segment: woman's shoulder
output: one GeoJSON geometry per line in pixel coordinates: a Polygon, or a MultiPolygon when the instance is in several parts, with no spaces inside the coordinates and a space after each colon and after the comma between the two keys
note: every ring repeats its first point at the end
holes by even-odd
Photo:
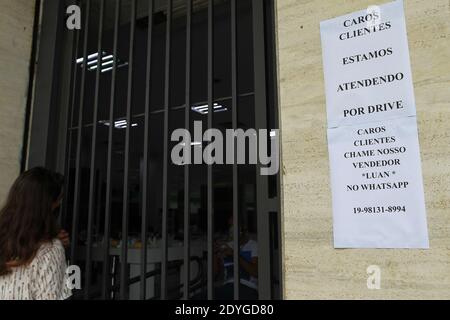
{"type": "Polygon", "coordinates": [[[35,260],[38,261],[46,260],[51,259],[59,259],[64,256],[65,253],[64,248],[60,240],[56,239],[55,239],[50,242],[43,243],[38,250],[35,260]]]}
{"type": "Polygon", "coordinates": [[[52,241],[41,245],[35,258],[33,261],[32,269],[33,295],[33,299],[38,300],[58,300],[68,298],[71,294],[70,290],[66,285],[67,281],[65,254],[64,248],[60,240],[54,240],[52,241]]]}

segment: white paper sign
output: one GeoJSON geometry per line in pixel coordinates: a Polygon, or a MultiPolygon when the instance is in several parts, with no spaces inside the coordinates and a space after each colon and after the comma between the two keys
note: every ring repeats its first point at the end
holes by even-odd
{"type": "Polygon", "coordinates": [[[429,248],[428,238],[414,95],[403,5],[403,1],[397,1],[322,22],[321,30],[328,117],[328,134],[333,202],[334,232],[334,244],[336,248],[429,248]]]}

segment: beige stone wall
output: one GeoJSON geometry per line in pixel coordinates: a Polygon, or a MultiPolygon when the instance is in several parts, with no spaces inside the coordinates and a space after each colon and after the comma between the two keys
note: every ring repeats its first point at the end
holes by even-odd
{"type": "Polygon", "coordinates": [[[405,0],[405,7],[416,100],[431,250],[333,250],[331,197],[326,130],[326,112],[319,25],[320,21],[363,9],[373,4],[382,4],[390,1],[352,0],[277,0],[277,24],[281,114],[284,198],[283,202],[284,234],[284,272],[285,298],[290,299],[388,299],[397,298],[404,299],[421,298],[450,299],[450,0],[405,0]],[[380,265],[382,272],[381,290],[368,290],[366,284],[366,268],[372,264],[380,265]]]}
{"type": "Polygon", "coordinates": [[[28,86],[30,57],[31,53],[35,0],[0,0],[0,124],[0,203],[2,203],[12,183],[19,173],[21,157],[28,86]]]}

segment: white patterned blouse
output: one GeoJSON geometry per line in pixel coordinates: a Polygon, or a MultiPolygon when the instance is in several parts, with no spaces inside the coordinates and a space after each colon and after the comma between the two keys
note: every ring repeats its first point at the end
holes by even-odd
{"type": "Polygon", "coordinates": [[[12,273],[5,276],[0,276],[0,300],[64,300],[68,298],[72,295],[71,291],[67,285],[67,280],[65,254],[63,246],[60,240],[55,239],[50,243],[43,244],[39,249],[35,257],[29,265],[17,267],[12,269],[12,273]]]}

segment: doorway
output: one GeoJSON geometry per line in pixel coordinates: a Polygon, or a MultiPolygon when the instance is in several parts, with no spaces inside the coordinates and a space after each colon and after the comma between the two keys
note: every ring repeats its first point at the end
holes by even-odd
{"type": "MultiPolygon", "coordinates": [[[[280,186],[279,175],[261,176],[260,165],[217,164],[177,165],[170,160],[171,150],[179,142],[171,141],[171,133],[180,127],[194,132],[194,123],[223,132],[227,129],[278,129],[274,32],[274,2],[266,0],[97,0],[63,1],[44,1],[31,125],[28,167],[43,165],[64,173],[66,178],[65,198],[61,213],[61,226],[70,232],[73,241],[67,253],[70,264],[78,265],[82,271],[82,289],[76,291],[75,299],[244,299],[248,298],[281,299],[280,186]],[[65,28],[66,8],[74,4],[81,8],[81,29],[72,31],[65,28]],[[243,259],[244,250],[249,256],[247,261],[257,261],[255,271],[233,262],[243,259]],[[219,254],[222,246],[241,249],[227,256],[219,254]]],[[[204,147],[204,142],[193,139],[191,149],[204,147]]]]}

